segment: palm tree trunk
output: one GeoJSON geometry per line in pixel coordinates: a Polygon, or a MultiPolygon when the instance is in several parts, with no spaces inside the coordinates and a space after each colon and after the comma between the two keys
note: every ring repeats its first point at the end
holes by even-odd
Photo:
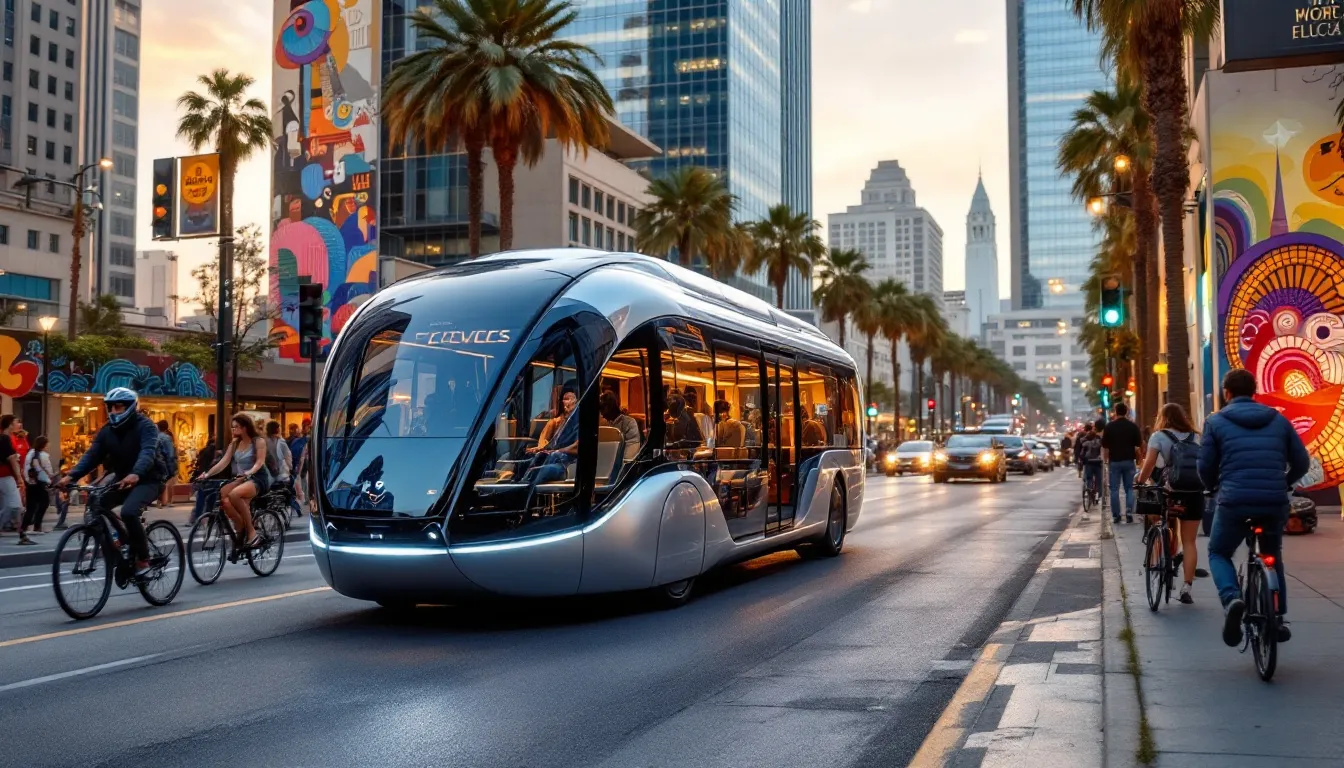
{"type": "Polygon", "coordinates": [[[900,394],[900,381],[901,369],[899,361],[899,339],[890,341],[893,372],[893,387],[894,427],[898,443],[904,432],[901,421],[900,394]]]}
{"type": "Polygon", "coordinates": [[[691,240],[690,232],[683,232],[678,241],[677,251],[679,265],[687,269],[691,269],[692,265],[691,240]]]}
{"type": "Polygon", "coordinates": [[[777,308],[782,311],[784,307],[785,287],[787,276],[782,279],[773,281],[776,292],[777,308]]]}
{"type": "Polygon", "coordinates": [[[848,321],[847,315],[842,315],[839,320],[838,345],[843,349],[845,348],[846,338],[846,328],[848,321]]]}
{"type": "Polygon", "coordinates": [[[484,205],[483,164],[484,139],[479,133],[472,131],[463,136],[466,152],[468,191],[468,222],[469,258],[476,258],[480,256],[481,246],[481,226],[484,205]]]}
{"type": "Polygon", "coordinates": [[[1185,307],[1184,257],[1184,201],[1189,182],[1189,171],[1183,134],[1187,124],[1187,96],[1185,87],[1183,38],[1179,24],[1179,9],[1173,8],[1154,15],[1147,25],[1149,53],[1144,63],[1144,101],[1153,121],[1156,149],[1153,166],[1153,188],[1159,202],[1167,311],[1168,399],[1189,409],[1191,405],[1189,354],[1185,307]]]}
{"type": "Polygon", "coordinates": [[[500,218],[500,250],[505,251],[512,249],[513,243],[514,174],[518,158],[517,147],[507,146],[492,147],[498,171],[500,218]]]}
{"type": "Polygon", "coordinates": [[[867,341],[866,366],[866,376],[865,380],[867,384],[865,395],[866,404],[873,402],[872,397],[873,376],[874,354],[874,340],[875,334],[867,334],[867,341]]]}
{"type": "Polygon", "coordinates": [[[1155,255],[1156,219],[1149,177],[1141,171],[1134,174],[1133,199],[1136,226],[1137,244],[1134,260],[1135,309],[1140,345],[1138,380],[1139,390],[1138,394],[1140,418],[1150,421],[1156,417],[1158,399],[1156,375],[1153,371],[1159,347],[1157,335],[1158,319],[1158,303],[1149,293],[1149,287],[1157,285],[1157,275],[1155,255]]]}

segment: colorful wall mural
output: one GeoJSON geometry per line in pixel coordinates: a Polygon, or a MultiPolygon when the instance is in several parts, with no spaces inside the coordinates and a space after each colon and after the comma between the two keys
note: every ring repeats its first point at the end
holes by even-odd
{"type": "Polygon", "coordinates": [[[298,285],[309,281],[324,284],[326,346],[362,301],[377,291],[378,271],[378,96],[380,85],[381,0],[275,0],[273,90],[275,136],[272,199],[273,228],[270,242],[271,298],[282,311],[274,329],[284,335],[279,355],[299,361],[298,324],[298,285]]]}
{"type": "MultiPolygon", "coordinates": [[[[215,377],[213,373],[204,373],[191,364],[180,362],[169,356],[127,350],[125,358],[117,358],[96,366],[72,366],[67,359],[59,358],[51,361],[50,387],[53,394],[100,394],[119,386],[133,389],[142,396],[168,396],[206,399],[215,397],[215,377]]],[[[16,398],[42,391],[42,343],[40,338],[29,338],[0,334],[0,393],[16,398]]]]}
{"type": "Polygon", "coordinates": [[[1279,409],[1294,425],[1313,456],[1309,485],[1321,489],[1344,484],[1344,141],[1333,112],[1344,93],[1344,67],[1315,67],[1232,74],[1210,72],[1208,96],[1213,207],[1211,261],[1217,281],[1218,375],[1232,367],[1246,368],[1256,374],[1260,401],[1279,409]]]}

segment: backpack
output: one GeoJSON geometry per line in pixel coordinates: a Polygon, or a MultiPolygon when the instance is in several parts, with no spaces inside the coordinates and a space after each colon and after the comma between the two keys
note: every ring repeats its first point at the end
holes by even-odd
{"type": "Polygon", "coordinates": [[[266,450],[265,465],[273,480],[280,476],[278,450],[276,444],[279,438],[265,438],[266,450]]]}
{"type": "Polygon", "coordinates": [[[1199,444],[1195,442],[1193,433],[1180,440],[1171,430],[1161,430],[1173,443],[1166,461],[1166,483],[1173,491],[1202,492],[1204,487],[1198,472],[1199,444]]]}
{"type": "Polygon", "coordinates": [[[1086,462],[1097,462],[1101,461],[1102,455],[1102,440],[1098,437],[1094,437],[1081,442],[1080,449],[1081,458],[1086,462]]]}
{"type": "Polygon", "coordinates": [[[40,484],[38,468],[36,461],[38,457],[38,452],[34,449],[29,452],[27,468],[27,483],[35,485],[40,484]]]}
{"type": "Polygon", "coordinates": [[[166,481],[176,475],[176,463],[172,455],[173,447],[170,436],[164,433],[159,433],[155,447],[153,465],[153,471],[158,481],[166,481]]]}

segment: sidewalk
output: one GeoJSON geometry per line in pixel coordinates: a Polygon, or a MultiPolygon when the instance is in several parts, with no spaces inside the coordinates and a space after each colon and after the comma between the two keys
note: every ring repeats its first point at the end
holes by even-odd
{"type": "MultiPolygon", "coordinates": [[[[50,564],[56,547],[65,531],[50,530],[56,520],[55,509],[50,509],[43,522],[47,530],[46,534],[30,536],[37,545],[18,545],[19,537],[13,533],[0,534],[0,569],[50,564]]],[[[178,503],[164,508],[150,507],[143,515],[146,524],[162,519],[174,523],[185,538],[189,529],[190,514],[194,506],[190,503],[178,503]]],[[[66,520],[67,526],[82,522],[85,508],[81,505],[71,507],[66,520]]],[[[296,541],[308,538],[305,525],[292,527],[285,537],[286,541],[296,541]]]]}
{"type": "MultiPolygon", "coordinates": [[[[1278,668],[1272,683],[1259,681],[1251,655],[1223,645],[1220,634],[1223,614],[1211,579],[1196,580],[1193,606],[1171,601],[1152,613],[1147,606],[1141,564],[1141,524],[1117,526],[1115,539],[1140,661],[1143,694],[1161,768],[1237,768],[1266,765],[1299,767],[1344,765],[1344,731],[1337,727],[1344,719],[1344,666],[1340,657],[1344,652],[1344,524],[1336,514],[1321,513],[1318,531],[1311,535],[1285,537],[1284,554],[1288,575],[1288,608],[1294,638],[1279,648],[1278,668]]],[[[1134,722],[1112,711],[1108,696],[1107,729],[1135,730],[1134,722]]],[[[1206,538],[1199,538],[1200,565],[1207,565],[1206,538]]],[[[1105,630],[1109,638],[1124,628],[1108,623],[1105,630]]],[[[1124,765],[1134,764],[1130,752],[1124,765]]]]}

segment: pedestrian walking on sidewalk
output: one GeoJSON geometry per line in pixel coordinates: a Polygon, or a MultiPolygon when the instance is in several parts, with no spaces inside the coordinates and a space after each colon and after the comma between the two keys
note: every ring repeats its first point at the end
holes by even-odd
{"type": "MultiPolygon", "coordinates": [[[[1200,450],[1200,435],[1183,407],[1177,403],[1167,403],[1162,408],[1147,446],[1147,455],[1135,481],[1140,484],[1150,481],[1166,487],[1171,503],[1181,508],[1177,526],[1180,551],[1171,553],[1175,563],[1183,566],[1184,581],[1179,598],[1180,603],[1193,604],[1191,589],[1198,572],[1198,551],[1196,539],[1204,508],[1203,484],[1198,475],[1198,457],[1200,450]]],[[[1158,524],[1157,517],[1148,517],[1149,524],[1158,524]]],[[[1173,540],[1173,550],[1179,545],[1173,540]]]]}
{"type": "Polygon", "coordinates": [[[159,507],[167,507],[171,502],[172,487],[176,484],[176,478],[178,471],[178,462],[177,447],[170,431],[170,424],[165,420],[159,420],[156,425],[159,432],[159,444],[158,449],[166,456],[169,473],[164,482],[164,486],[159,499],[159,507]]]}
{"type": "MultiPolygon", "coordinates": [[[[218,455],[215,435],[211,433],[206,442],[197,453],[195,461],[191,471],[191,475],[194,479],[199,476],[214,464],[218,455]]],[[[203,492],[197,491],[188,527],[195,524],[197,520],[212,507],[214,499],[218,496],[217,492],[203,492]]]]}
{"type": "Polygon", "coordinates": [[[1217,489],[1217,505],[1208,546],[1210,569],[1225,611],[1223,641],[1231,647],[1242,643],[1242,619],[1246,608],[1231,558],[1246,539],[1253,524],[1263,529],[1260,539],[1263,554],[1273,556],[1279,584],[1279,642],[1286,642],[1292,637],[1286,621],[1287,585],[1282,549],[1282,533],[1289,514],[1291,487],[1310,470],[1310,457],[1294,426],[1275,409],[1253,401],[1257,386],[1254,375],[1244,369],[1231,370],[1223,379],[1224,407],[1207,419],[1198,464],[1199,473],[1206,489],[1217,489]]]}
{"type": "Polygon", "coordinates": [[[23,531],[22,525],[25,512],[25,490],[22,481],[21,458],[15,450],[12,434],[14,426],[18,422],[12,414],[0,415],[0,532],[12,524],[19,535],[18,544],[25,545],[36,544],[23,531]]]}
{"type": "Polygon", "coordinates": [[[54,474],[46,448],[49,441],[44,434],[35,438],[23,464],[27,497],[26,514],[23,523],[25,532],[43,534],[42,521],[50,502],[49,488],[54,481],[54,474]]]}
{"type": "Polygon", "coordinates": [[[1121,519],[1120,494],[1123,488],[1126,503],[1124,510],[1126,521],[1132,523],[1135,508],[1134,483],[1137,462],[1142,456],[1143,443],[1140,429],[1128,416],[1128,407],[1123,401],[1114,406],[1114,418],[1103,427],[1101,440],[1104,461],[1108,464],[1112,521],[1117,524],[1121,519]]]}

